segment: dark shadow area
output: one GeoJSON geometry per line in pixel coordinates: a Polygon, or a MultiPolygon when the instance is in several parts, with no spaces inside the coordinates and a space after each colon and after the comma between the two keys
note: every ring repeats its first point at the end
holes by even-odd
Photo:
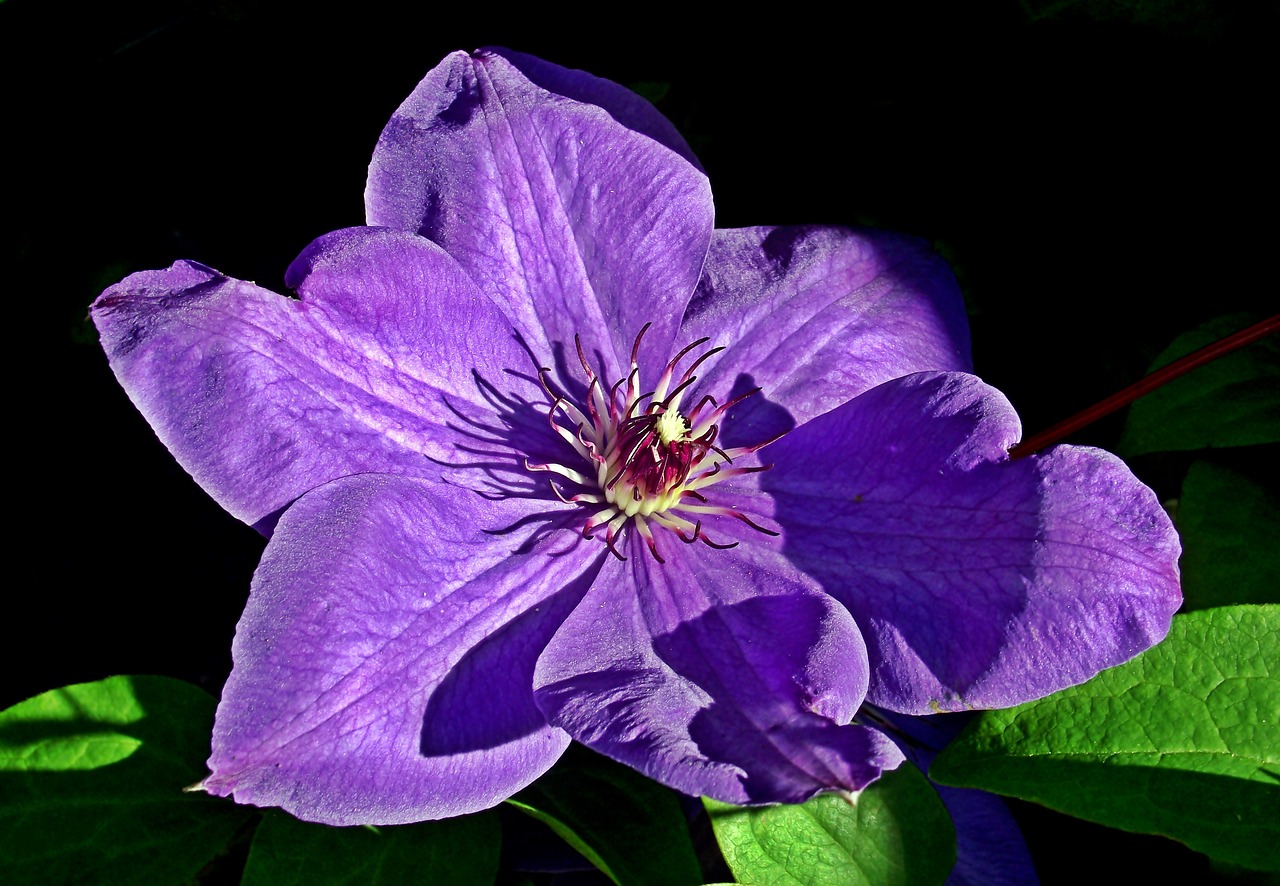
{"type": "Polygon", "coordinates": [[[811,653],[824,638],[827,603],[813,596],[760,596],[717,607],[696,618],[681,622],[675,630],[654,640],[654,652],[683,678],[691,681],[712,697],[710,704],[695,713],[687,727],[691,739],[708,759],[724,764],[741,766],[753,775],[742,781],[748,797],[776,796],[781,792],[800,792],[840,771],[842,779],[849,761],[862,765],[866,748],[859,730],[841,728],[826,718],[805,710],[812,701],[800,684],[811,653]]]}
{"type": "MultiPolygon", "coordinates": [[[[738,376],[723,403],[741,397],[745,398],[727,414],[720,428],[717,444],[723,448],[758,445],[763,442],[779,437],[793,429],[797,425],[794,419],[784,406],[770,401],[762,392],[750,393],[758,387],[751,375],[743,373],[738,376]]],[[[767,462],[768,448],[761,457],[767,462]]]]}
{"type": "MultiPolygon", "coordinates": [[[[425,757],[444,756],[492,748],[517,739],[545,726],[546,720],[533,702],[533,674],[539,655],[557,629],[590,587],[601,560],[568,587],[513,619],[475,646],[459,661],[428,699],[419,749],[425,757]]],[[[569,544],[590,542],[568,536],[569,544]]]]}

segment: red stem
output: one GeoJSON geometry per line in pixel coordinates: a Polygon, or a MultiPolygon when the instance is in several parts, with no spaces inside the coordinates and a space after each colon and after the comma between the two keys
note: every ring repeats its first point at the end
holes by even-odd
{"type": "Polygon", "coordinates": [[[1115,411],[1174,379],[1204,364],[1280,330],[1280,313],[1195,351],[1178,359],[1109,397],[1011,448],[1008,453],[1012,459],[1024,457],[1057,442],[1078,430],[1115,411]]]}

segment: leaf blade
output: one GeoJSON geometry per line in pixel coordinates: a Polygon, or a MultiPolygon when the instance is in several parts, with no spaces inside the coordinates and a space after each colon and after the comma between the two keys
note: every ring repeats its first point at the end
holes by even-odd
{"type": "Polygon", "coordinates": [[[688,886],[702,882],[701,871],[676,794],[625,766],[574,743],[555,767],[509,802],[517,809],[544,823],[620,886],[657,886],[661,884],[688,886]]]}
{"type": "MultiPolygon", "coordinates": [[[[1280,387],[1280,336],[1272,335],[1221,357],[1169,383],[1132,403],[1117,450],[1126,458],[1145,453],[1253,445],[1280,442],[1280,400],[1275,393],[1280,387]]],[[[1243,314],[1217,318],[1178,337],[1152,364],[1152,371],[1251,324],[1257,318],[1243,314]]]]}
{"type": "Polygon", "coordinates": [[[1185,611],[1222,605],[1280,603],[1280,549],[1273,541],[1280,537],[1280,500],[1270,491],[1237,471],[1205,460],[1192,463],[1183,484],[1177,512],[1178,529],[1183,542],[1182,571],[1185,611]]]}
{"type": "Polygon", "coordinates": [[[977,788],[1037,802],[1067,814],[1130,831],[1164,834],[1220,860],[1256,869],[1280,869],[1280,762],[1280,606],[1234,606],[1178,615],[1167,640],[1140,656],[1081,685],[1013,709],[987,712],[936,758],[929,775],[943,784],[977,788]]]}
{"type": "Polygon", "coordinates": [[[834,794],[821,795],[803,804],[762,807],[738,807],[704,799],[721,849],[737,880],[756,886],[842,886],[848,884],[915,886],[943,883],[955,862],[954,831],[940,799],[920,770],[906,763],[863,790],[854,804],[834,794]]]}
{"type": "Polygon", "coordinates": [[[493,883],[498,871],[501,833],[497,817],[492,811],[454,818],[401,826],[339,828],[301,821],[285,813],[270,810],[255,834],[241,886],[395,886],[402,883],[427,882],[441,886],[486,886],[493,883]]]}
{"type": "Polygon", "coordinates": [[[0,853],[6,877],[15,882],[80,882],[140,884],[186,881],[225,848],[240,827],[253,819],[255,812],[227,801],[181,790],[204,776],[214,711],[214,699],[195,686],[163,677],[119,677],[52,690],[0,712],[0,853]]]}

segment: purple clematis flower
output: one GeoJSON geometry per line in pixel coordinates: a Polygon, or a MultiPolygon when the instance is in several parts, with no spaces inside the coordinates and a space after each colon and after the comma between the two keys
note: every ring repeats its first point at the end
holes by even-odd
{"type": "Polygon", "coordinates": [[[1021,430],[1008,400],[971,374],[962,301],[948,268],[920,241],[891,233],[820,227],[714,230],[710,188],[687,146],[654,108],[614,84],[508,52],[455,53],[430,72],[388,124],[374,154],[367,191],[368,227],[341,230],[314,241],[286,272],[293,300],[188,261],[132,276],[103,292],[92,310],[114,373],[167,446],[217,502],[270,537],[233,645],[234,667],[218,709],[206,790],[330,824],[397,823],[456,815],[493,806],[539,777],[575,739],[680,791],[738,803],[798,802],[824,791],[856,792],[903,759],[892,740],[857,717],[864,702],[906,715],[1012,705],[1084,680],[1161,640],[1179,603],[1176,535],[1152,493],[1109,453],[1065,445],[1015,463],[1006,454],[1021,430]]]}

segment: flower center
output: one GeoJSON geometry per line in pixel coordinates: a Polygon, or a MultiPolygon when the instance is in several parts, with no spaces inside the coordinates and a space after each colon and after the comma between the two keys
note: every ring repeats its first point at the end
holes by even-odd
{"type": "Polygon", "coordinates": [[[734,460],[760,450],[772,439],[754,446],[723,449],[715,445],[721,421],[729,409],[759,391],[759,387],[720,405],[708,394],[686,412],[682,411],[682,397],[698,377],[694,374],[701,364],[724,348],[707,348],[677,377],[679,362],[709,341],[704,337],[684,348],[668,363],[654,391],[640,392],[637,359],[640,343],[650,324],[646,324],[634,340],[629,373],[606,389],[587,360],[579,337],[575,336],[578,357],[587,382],[584,404],[576,404],[553,390],[548,380],[550,369],[539,370],[542,382],[551,400],[548,416],[552,428],[580,457],[578,464],[525,464],[528,470],[552,472],[575,487],[566,494],[553,480],[550,487],[562,501],[579,505],[588,511],[581,533],[589,539],[601,531],[610,551],[623,560],[616,543],[625,527],[634,526],[657,561],[662,562],[652,527],[666,527],[687,543],[700,541],[714,548],[730,548],[738,543],[719,544],[708,537],[703,527],[704,518],[714,515],[740,519],[756,530],[776,536],[733,508],[713,505],[701,491],[730,477],[766,470],[772,465],[737,466],[734,460]]]}

